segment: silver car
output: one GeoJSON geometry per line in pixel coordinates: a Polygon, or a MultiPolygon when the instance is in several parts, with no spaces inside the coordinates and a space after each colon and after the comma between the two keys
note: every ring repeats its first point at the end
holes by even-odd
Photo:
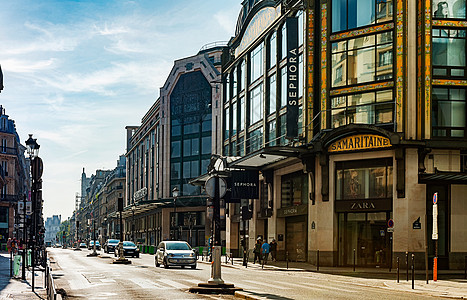
{"type": "Polygon", "coordinates": [[[189,266],[193,269],[196,269],[197,259],[195,251],[191,247],[187,242],[183,241],[163,241],[158,245],[157,250],[155,257],[155,264],[158,268],[162,263],[166,269],[170,266],[181,266],[183,269],[185,266],[189,266]]]}

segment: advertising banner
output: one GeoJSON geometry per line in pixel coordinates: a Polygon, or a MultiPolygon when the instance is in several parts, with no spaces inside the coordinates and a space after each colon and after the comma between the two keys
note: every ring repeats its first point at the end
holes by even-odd
{"type": "Polygon", "coordinates": [[[243,171],[232,171],[231,192],[231,199],[259,199],[259,172],[256,170],[245,170],[243,171]]]}
{"type": "Polygon", "coordinates": [[[287,114],[286,137],[292,139],[298,137],[298,116],[299,112],[298,97],[300,87],[298,78],[299,76],[299,66],[298,43],[298,19],[294,17],[290,17],[286,19],[287,49],[287,90],[286,88],[287,96],[287,114]]]}

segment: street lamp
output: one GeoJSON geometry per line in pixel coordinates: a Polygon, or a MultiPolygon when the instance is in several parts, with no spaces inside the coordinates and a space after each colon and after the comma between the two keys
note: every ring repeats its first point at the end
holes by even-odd
{"type": "Polygon", "coordinates": [[[177,186],[175,186],[172,191],[172,195],[174,199],[174,208],[173,225],[173,240],[176,240],[175,236],[177,231],[176,230],[176,201],[179,195],[179,190],[177,186]]]}
{"type": "MultiPolygon", "coordinates": [[[[34,293],[35,261],[35,250],[36,228],[37,223],[36,214],[36,207],[38,192],[40,191],[41,187],[42,164],[42,160],[38,157],[40,145],[35,141],[38,139],[33,139],[31,134],[29,134],[29,138],[25,142],[27,150],[30,160],[31,169],[32,187],[31,191],[32,209],[32,219],[31,236],[32,234],[31,243],[31,256],[32,278],[32,290],[34,293]]],[[[25,258],[27,257],[23,253],[23,264],[26,264],[25,258]]]]}
{"type": "Polygon", "coordinates": [[[134,201],[131,207],[132,213],[132,241],[135,242],[135,222],[134,215],[136,207],[136,203],[135,205],[134,201]]]}

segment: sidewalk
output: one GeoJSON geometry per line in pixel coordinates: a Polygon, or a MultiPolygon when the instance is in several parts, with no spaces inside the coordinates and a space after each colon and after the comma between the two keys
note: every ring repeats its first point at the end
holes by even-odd
{"type": "Polygon", "coordinates": [[[9,299],[47,299],[46,290],[44,286],[44,276],[43,272],[37,271],[35,273],[35,293],[32,292],[31,284],[32,280],[32,273],[26,269],[26,281],[21,280],[21,269],[20,271],[19,278],[10,278],[10,258],[8,252],[1,251],[0,254],[0,300],[9,299]]]}
{"type": "MultiPolygon", "coordinates": [[[[409,281],[406,281],[407,277],[406,269],[401,269],[399,283],[397,283],[397,270],[392,268],[391,272],[386,268],[357,268],[354,272],[352,267],[320,267],[319,272],[315,266],[308,263],[296,262],[289,262],[288,267],[286,262],[282,261],[276,262],[268,262],[268,264],[263,266],[259,264],[248,263],[247,269],[262,271],[303,272],[311,272],[324,274],[328,274],[352,277],[352,283],[367,286],[382,286],[387,289],[416,294],[421,295],[429,295],[437,297],[460,299],[467,299],[467,279],[464,278],[464,270],[442,270],[438,271],[438,282],[433,282],[431,272],[429,274],[429,284],[426,284],[425,270],[416,270],[415,274],[414,289],[412,289],[411,274],[409,269],[409,281]]],[[[226,262],[226,257],[222,256],[222,267],[239,268],[245,269],[241,258],[234,258],[233,265],[231,260],[226,262]]],[[[241,292],[236,296],[246,299],[261,299],[248,294],[248,292],[241,292]]],[[[197,262],[209,264],[211,262],[203,261],[201,256],[197,262]]]]}

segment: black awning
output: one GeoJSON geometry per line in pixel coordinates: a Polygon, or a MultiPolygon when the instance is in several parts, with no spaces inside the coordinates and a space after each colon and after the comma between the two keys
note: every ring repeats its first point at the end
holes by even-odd
{"type": "Polygon", "coordinates": [[[249,169],[260,169],[265,166],[285,159],[291,157],[299,157],[299,155],[308,151],[304,148],[293,147],[287,146],[276,146],[272,147],[263,148],[246,156],[232,162],[227,165],[232,168],[249,169]]]}
{"type": "Polygon", "coordinates": [[[445,184],[467,184],[467,173],[455,172],[442,172],[438,171],[437,173],[431,174],[419,174],[419,183],[428,184],[438,183],[445,184]]]}

